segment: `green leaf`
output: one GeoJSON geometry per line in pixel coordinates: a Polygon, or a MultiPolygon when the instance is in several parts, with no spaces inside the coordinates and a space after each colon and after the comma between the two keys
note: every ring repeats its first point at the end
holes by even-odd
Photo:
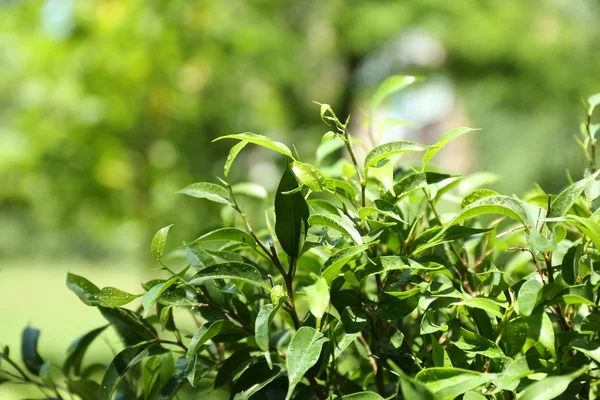
{"type": "Polygon", "coordinates": [[[476,201],[488,197],[500,195],[498,193],[492,190],[486,189],[476,189],[464,197],[461,203],[461,208],[464,208],[476,201]]]}
{"type": "Polygon", "coordinates": [[[233,353],[222,363],[214,380],[213,388],[216,389],[235,380],[237,378],[248,369],[257,358],[256,355],[256,351],[251,353],[249,348],[243,348],[233,353]]]}
{"type": "Polygon", "coordinates": [[[354,199],[356,195],[356,189],[348,182],[336,179],[326,179],[326,185],[327,189],[335,191],[337,193],[341,194],[349,199],[354,199]]]}
{"type": "Polygon", "coordinates": [[[556,241],[552,233],[548,238],[541,233],[535,229],[532,229],[527,237],[527,241],[530,247],[531,248],[536,250],[542,253],[548,252],[554,249],[556,245],[556,241]]]}
{"type": "Polygon", "coordinates": [[[328,284],[326,280],[321,276],[313,285],[307,286],[304,289],[305,293],[307,297],[308,306],[311,313],[318,319],[322,318],[325,313],[328,310],[330,301],[330,294],[328,284]]]}
{"type": "Polygon", "coordinates": [[[75,381],[67,381],[67,386],[70,392],[78,396],[83,400],[96,400],[99,398],[100,388],[99,384],[91,380],[77,380],[75,381]]]}
{"type": "Polygon", "coordinates": [[[413,246],[417,248],[413,252],[413,256],[425,250],[439,245],[445,243],[465,239],[470,237],[476,235],[488,232],[492,229],[489,228],[485,229],[472,228],[459,225],[449,227],[442,231],[442,226],[437,226],[426,231],[425,231],[414,239],[413,246]]]}
{"type": "Polygon", "coordinates": [[[570,383],[581,375],[587,370],[588,366],[584,366],[578,370],[568,375],[547,377],[540,381],[534,383],[525,388],[526,389],[518,394],[517,399],[520,400],[550,400],[558,397],[567,390],[570,383]]]}
{"type": "Polygon", "coordinates": [[[215,241],[226,241],[242,243],[254,248],[256,244],[252,236],[246,232],[236,228],[221,228],[207,233],[194,240],[194,241],[188,244],[188,246],[200,243],[215,241]]]}
{"type": "Polygon", "coordinates": [[[292,154],[289,148],[284,144],[273,140],[265,136],[256,134],[249,132],[237,134],[232,134],[219,137],[213,140],[213,142],[224,139],[236,139],[252,143],[275,151],[285,155],[291,158],[293,158],[292,154]]]}
{"type": "Polygon", "coordinates": [[[233,193],[237,195],[241,195],[262,200],[266,199],[268,197],[268,193],[266,189],[262,186],[256,183],[252,182],[241,182],[231,186],[233,193]]]}
{"type": "Polygon", "coordinates": [[[38,353],[37,349],[39,336],[40,336],[40,330],[28,327],[23,330],[21,340],[22,359],[27,369],[34,375],[39,375],[44,361],[38,353]]]}
{"type": "Polygon", "coordinates": [[[408,141],[398,141],[396,142],[392,142],[381,145],[374,148],[368,153],[365,159],[365,171],[373,165],[384,159],[391,157],[391,156],[407,152],[413,152],[424,151],[430,148],[428,146],[408,141]]]}
{"type": "Polygon", "coordinates": [[[366,392],[355,393],[343,396],[339,399],[346,400],[383,400],[385,399],[378,394],[374,392],[364,391],[366,392]]]}
{"type": "Polygon", "coordinates": [[[187,364],[186,369],[186,377],[192,385],[194,384],[195,372],[195,364],[197,357],[197,353],[204,344],[219,334],[236,329],[236,326],[231,322],[227,320],[218,320],[209,324],[205,324],[196,331],[191,340],[186,355],[187,364]]]}
{"type": "Polygon", "coordinates": [[[547,218],[556,218],[564,216],[573,205],[578,198],[580,198],[585,189],[597,178],[600,173],[598,170],[597,172],[573,184],[558,195],[551,204],[550,211],[547,218]]]}
{"type": "Polygon", "coordinates": [[[436,367],[453,367],[450,357],[446,351],[438,342],[432,334],[431,338],[432,346],[432,355],[435,368],[436,367]]]}
{"type": "Polygon", "coordinates": [[[344,141],[340,137],[336,137],[328,140],[319,145],[316,151],[316,161],[317,165],[321,165],[321,164],[326,157],[338,150],[344,147],[345,145],[344,141]]]}
{"type": "Polygon", "coordinates": [[[347,264],[349,261],[362,254],[369,248],[369,245],[361,245],[357,246],[352,246],[341,249],[332,255],[324,264],[321,271],[321,277],[325,279],[328,285],[338,276],[343,266],[347,264]]]}
{"type": "Polygon", "coordinates": [[[256,268],[249,264],[240,262],[224,262],[226,263],[217,264],[202,270],[191,278],[188,282],[189,285],[198,285],[207,280],[224,279],[232,279],[244,281],[256,286],[264,287],[261,274],[256,268]]]}
{"type": "Polygon", "coordinates": [[[535,373],[534,367],[535,368],[540,365],[539,360],[534,356],[524,356],[514,361],[501,373],[499,378],[494,381],[495,388],[492,393],[498,393],[504,390],[514,391],[518,385],[521,379],[535,373]]]}
{"type": "Polygon", "coordinates": [[[128,293],[112,287],[107,287],[100,289],[85,278],[68,272],[66,284],[69,289],[78,296],[83,303],[89,306],[118,307],[129,303],[135,299],[141,296],[128,293]]]}
{"type": "Polygon", "coordinates": [[[272,382],[285,374],[285,370],[275,364],[272,369],[269,368],[263,363],[251,366],[235,385],[234,389],[236,393],[232,400],[248,400],[259,391],[272,382]],[[243,386],[246,386],[243,388],[239,388],[240,384],[248,374],[251,378],[251,383],[243,386]]]}
{"type": "Polygon", "coordinates": [[[144,341],[156,339],[157,335],[156,331],[151,324],[150,324],[134,312],[123,308],[118,308],[98,307],[99,310],[104,318],[115,327],[127,345],[134,345],[144,341]]]}
{"type": "Polygon", "coordinates": [[[472,131],[481,130],[465,127],[460,127],[449,131],[443,134],[436,144],[433,145],[428,149],[423,158],[423,163],[425,164],[439,151],[449,142],[466,133],[472,131]]]}
{"type": "Polygon", "coordinates": [[[553,357],[556,357],[555,340],[555,334],[552,322],[547,314],[542,310],[541,310],[525,318],[528,328],[528,336],[534,340],[538,341],[553,357]]]}
{"type": "Polygon", "coordinates": [[[223,204],[231,205],[229,194],[227,190],[223,187],[213,183],[201,182],[189,185],[183,189],[179,190],[177,193],[186,195],[197,198],[204,198],[209,200],[215,202],[223,204]]]}
{"type": "Polygon", "coordinates": [[[282,296],[277,299],[276,305],[270,304],[265,304],[260,310],[256,318],[255,327],[255,339],[258,346],[262,351],[269,351],[269,332],[272,321],[277,312],[283,304],[287,301],[288,297],[286,296],[282,296]]]}
{"type": "Polygon", "coordinates": [[[578,279],[579,273],[579,262],[580,264],[582,245],[576,245],[569,248],[569,249],[563,258],[561,270],[562,276],[566,283],[570,285],[574,285],[578,279]]]}
{"type": "Polygon", "coordinates": [[[488,298],[480,297],[473,297],[465,296],[463,300],[459,302],[452,303],[451,305],[463,305],[472,308],[476,308],[481,309],[485,311],[490,315],[502,318],[503,312],[501,309],[502,306],[496,302],[488,298]]]}
{"type": "Polygon", "coordinates": [[[344,236],[352,240],[354,243],[360,245],[364,243],[360,234],[349,221],[340,217],[336,215],[315,214],[308,217],[308,223],[312,226],[324,226],[329,227],[339,232],[344,236]]]}
{"type": "Polygon", "coordinates": [[[350,307],[346,307],[343,312],[339,321],[336,325],[333,332],[333,340],[330,346],[334,346],[333,354],[334,358],[339,357],[346,348],[355,340],[366,325],[366,316],[362,313],[353,311],[350,307]]]}
{"type": "Polygon", "coordinates": [[[356,269],[354,273],[358,281],[362,282],[369,276],[375,275],[397,270],[398,271],[409,270],[414,272],[421,271],[434,271],[444,269],[443,266],[426,267],[409,258],[394,256],[381,256],[373,260],[369,260],[366,264],[362,265],[356,269]]]}
{"type": "Polygon", "coordinates": [[[287,164],[279,184],[275,198],[275,232],[282,248],[287,253],[289,257],[296,258],[299,256],[305,241],[308,228],[309,209],[302,193],[298,192],[287,194],[283,194],[298,188],[299,186],[289,164],[287,164]]]}
{"type": "Polygon", "coordinates": [[[91,282],[85,278],[74,274],[68,273],[67,275],[66,284],[67,288],[77,295],[81,301],[85,304],[89,306],[97,306],[99,302],[100,289],[95,285],[91,282]]]}
{"type": "Polygon", "coordinates": [[[386,320],[399,320],[410,314],[417,307],[421,293],[419,289],[414,289],[402,292],[383,292],[380,301],[378,308],[371,314],[378,318],[386,320]]]}
{"type": "Polygon", "coordinates": [[[173,224],[167,226],[160,229],[154,236],[151,243],[151,252],[154,258],[159,261],[161,260],[164,252],[164,248],[167,240],[168,234],[170,229],[173,224]]]}
{"type": "Polygon", "coordinates": [[[393,94],[403,89],[420,80],[420,77],[403,75],[394,75],[387,78],[381,83],[380,83],[372,97],[371,102],[371,109],[374,110],[388,97],[393,94]]]}
{"type": "Polygon", "coordinates": [[[520,287],[517,299],[517,311],[520,315],[527,316],[531,315],[537,303],[538,295],[542,288],[542,284],[535,278],[537,277],[533,277],[528,280],[520,287]]]}
{"type": "Polygon", "coordinates": [[[567,223],[572,225],[578,229],[587,236],[593,242],[597,249],[600,249],[600,225],[592,220],[573,215],[568,215],[563,217],[550,220],[550,219],[546,221],[553,222],[562,222],[567,223]]]}
{"type": "Polygon", "coordinates": [[[151,355],[158,354],[165,351],[153,343],[141,343],[134,346],[128,347],[117,354],[110,364],[102,380],[100,387],[99,400],[111,400],[113,394],[118,384],[129,370],[145,358],[151,355]]]}
{"type": "Polygon", "coordinates": [[[288,374],[289,385],[286,400],[291,399],[295,387],[302,379],[305,373],[318,361],[321,351],[322,346],[328,339],[322,333],[311,327],[305,326],[301,326],[294,335],[287,349],[286,365],[288,374]]]}
{"type": "Polygon", "coordinates": [[[390,193],[386,194],[385,199],[391,202],[396,203],[414,191],[427,187],[429,185],[435,184],[454,177],[456,176],[454,175],[443,174],[431,172],[426,172],[422,173],[415,173],[404,178],[393,186],[393,194],[390,193]]]}
{"type": "Polygon", "coordinates": [[[444,332],[448,330],[448,324],[438,325],[434,314],[435,310],[429,308],[423,315],[420,326],[420,334],[424,335],[434,333],[440,331],[444,332]]]}
{"type": "Polygon", "coordinates": [[[468,353],[481,355],[492,359],[499,358],[504,358],[506,357],[500,348],[492,341],[482,336],[469,331],[463,328],[460,329],[461,337],[457,342],[453,342],[456,347],[468,353]]]}
{"type": "Polygon", "coordinates": [[[97,337],[106,329],[107,325],[96,329],[95,329],[80,337],[71,344],[68,349],[66,358],[62,368],[65,375],[69,376],[72,369],[75,376],[80,376],[81,372],[81,366],[83,358],[87,350],[96,337],[97,337]]]}
{"type": "Polygon", "coordinates": [[[474,392],[468,392],[464,394],[463,399],[464,400],[486,400],[486,397],[478,393],[474,392]]]}
{"type": "Polygon", "coordinates": [[[529,228],[527,222],[527,213],[520,202],[510,197],[499,195],[495,196],[486,197],[470,204],[460,211],[448,225],[444,228],[442,232],[448,229],[450,226],[455,225],[467,219],[486,214],[499,214],[507,216],[521,223],[529,233],[529,228]]]}
{"type": "Polygon", "coordinates": [[[142,377],[144,400],[146,400],[158,389],[159,377],[162,364],[162,358],[159,356],[153,356],[146,361],[144,365],[142,373],[142,377]]]}
{"type": "Polygon", "coordinates": [[[399,376],[399,394],[401,393],[403,399],[410,400],[414,399],[425,400],[441,400],[441,397],[437,396],[422,383],[406,375],[393,361],[388,359],[387,362],[388,364],[395,374],[399,376]]]}
{"type": "Polygon", "coordinates": [[[224,166],[224,177],[228,177],[229,172],[232,165],[232,164],[241,150],[250,142],[247,141],[241,141],[235,145],[231,148],[229,154],[226,159],[226,162],[224,166]]]}
{"type": "Polygon", "coordinates": [[[163,293],[177,281],[178,277],[174,277],[169,280],[165,282],[158,284],[154,286],[143,296],[142,303],[144,310],[145,316],[149,311],[152,306],[163,293]]]}
{"type": "Polygon", "coordinates": [[[295,160],[292,164],[292,170],[297,179],[304,185],[315,192],[319,192],[325,190],[326,186],[326,182],[325,178],[321,172],[314,166],[310,164],[304,163],[295,160]]]}
{"type": "Polygon", "coordinates": [[[424,384],[426,388],[435,394],[435,396],[441,399],[452,399],[478,387],[497,378],[498,374],[488,373],[484,374],[474,371],[456,368],[441,368],[435,367],[422,370],[415,377],[416,382],[424,384]]]}

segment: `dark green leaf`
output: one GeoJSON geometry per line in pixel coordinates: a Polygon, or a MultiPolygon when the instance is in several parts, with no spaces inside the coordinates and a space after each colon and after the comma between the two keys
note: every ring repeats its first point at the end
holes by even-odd
{"type": "Polygon", "coordinates": [[[235,389],[236,393],[232,400],[248,400],[259,391],[272,382],[285,374],[285,371],[279,366],[275,364],[271,370],[264,362],[259,364],[255,365],[248,369],[236,384],[235,389]],[[250,377],[250,382],[246,382],[246,376],[250,377]]]}
{"type": "Polygon", "coordinates": [[[38,341],[40,334],[40,330],[28,327],[23,330],[21,339],[22,359],[27,369],[34,375],[39,375],[41,367],[44,363],[44,361],[38,353],[37,349],[38,341]]]}
{"type": "Polygon", "coordinates": [[[146,321],[137,314],[132,311],[122,308],[116,308],[98,307],[101,313],[106,320],[115,327],[127,345],[135,345],[141,342],[155,339],[157,337],[156,330],[146,321]]]}
{"type": "Polygon", "coordinates": [[[366,325],[366,316],[362,313],[353,311],[350,307],[346,307],[343,312],[340,321],[335,325],[331,346],[334,346],[333,354],[335,358],[339,357],[346,348],[355,340],[366,325]]]}
{"type": "Polygon", "coordinates": [[[283,194],[298,188],[299,186],[289,164],[287,164],[279,184],[275,198],[275,231],[280,244],[283,249],[290,257],[294,258],[298,257],[303,246],[308,228],[309,208],[301,192],[297,192],[289,194],[283,194]]]}
{"type": "Polygon", "coordinates": [[[256,268],[249,264],[238,262],[228,262],[224,263],[218,264],[206,268],[192,277],[188,282],[189,285],[198,285],[207,280],[224,279],[231,279],[240,280],[252,284],[252,285],[264,287],[261,274],[256,268]]]}
{"type": "Polygon", "coordinates": [[[67,384],[69,391],[78,396],[83,400],[98,400],[100,391],[100,385],[92,380],[79,380],[75,381],[67,381],[67,384]]]}
{"type": "Polygon", "coordinates": [[[126,348],[116,355],[109,366],[102,380],[99,395],[99,400],[110,400],[119,383],[130,369],[145,358],[151,355],[158,354],[163,351],[157,346],[153,343],[142,343],[126,348]]]}
{"type": "Polygon", "coordinates": [[[230,331],[236,328],[234,324],[227,320],[217,320],[210,324],[204,325],[198,329],[191,339],[186,355],[187,366],[186,367],[185,374],[190,383],[193,385],[195,380],[195,374],[197,354],[203,344],[220,334],[230,331]]]}
{"type": "Polygon", "coordinates": [[[135,299],[141,296],[128,293],[113,287],[107,287],[100,289],[88,280],[85,278],[71,273],[67,273],[67,287],[78,296],[83,303],[89,306],[118,307],[129,303],[135,299]]]}
{"type": "Polygon", "coordinates": [[[461,327],[461,338],[457,341],[453,342],[458,348],[468,353],[481,355],[485,357],[493,358],[505,358],[505,356],[501,349],[492,341],[482,336],[469,331],[461,327]]]}
{"type": "Polygon", "coordinates": [[[93,330],[82,336],[73,342],[69,347],[66,358],[63,364],[63,371],[65,375],[70,375],[72,369],[75,376],[80,376],[82,360],[87,350],[96,337],[100,335],[105,330],[107,326],[104,326],[93,330]]]}
{"type": "Polygon", "coordinates": [[[562,271],[562,276],[566,283],[573,286],[576,282],[579,275],[579,266],[581,255],[581,245],[576,245],[569,248],[563,259],[561,271],[562,271]]]}
{"type": "Polygon", "coordinates": [[[249,368],[252,363],[257,359],[256,353],[251,353],[248,348],[244,348],[235,352],[222,363],[220,367],[214,382],[214,389],[222,386],[234,380],[245,371],[249,368]]]}

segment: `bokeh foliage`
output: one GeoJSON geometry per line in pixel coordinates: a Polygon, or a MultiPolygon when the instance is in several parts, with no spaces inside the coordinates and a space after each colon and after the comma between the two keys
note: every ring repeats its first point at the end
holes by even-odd
{"type": "MultiPolygon", "coordinates": [[[[214,164],[226,156],[226,147],[219,142],[208,149],[208,143],[218,135],[249,130],[296,143],[299,150],[310,150],[310,141],[323,133],[310,101],[316,99],[336,105],[344,116],[378,83],[391,73],[404,72],[450,77],[472,123],[486,133],[478,136],[481,167],[512,177],[502,188],[521,192],[535,179],[551,190],[565,185],[564,166],[583,165],[569,149],[580,109],[573,99],[596,92],[600,84],[598,2],[458,0],[443,2],[429,0],[402,1],[306,0],[151,1],[67,0],[27,1],[7,0],[0,2],[0,188],[1,256],[14,256],[35,246],[37,255],[103,257],[112,253],[140,254],[152,228],[165,220],[176,221],[183,238],[215,222],[215,208],[193,206],[185,199],[171,195],[186,183],[215,176],[214,164]],[[387,50],[395,37],[412,30],[425,31],[444,46],[445,62],[434,66],[395,62],[399,55],[387,50]]],[[[268,152],[248,154],[242,161],[263,173],[259,165],[268,152]]]]}

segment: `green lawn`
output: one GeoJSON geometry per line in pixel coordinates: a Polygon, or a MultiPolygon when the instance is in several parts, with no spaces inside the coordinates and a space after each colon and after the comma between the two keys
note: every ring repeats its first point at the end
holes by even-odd
{"type": "MultiPolygon", "coordinates": [[[[14,263],[0,261],[0,345],[11,347],[11,356],[18,358],[20,354],[20,337],[22,329],[28,325],[40,329],[39,352],[44,359],[58,363],[62,362],[69,344],[82,334],[105,323],[98,311],[81,303],[77,297],[66,288],[65,279],[67,271],[85,276],[100,287],[107,286],[115,286],[132,293],[138,293],[142,291],[139,283],[157,275],[150,267],[143,269],[135,265],[124,266],[70,262],[56,262],[49,264],[38,262],[20,262],[14,263]]],[[[34,389],[30,391],[21,386],[3,385],[0,389],[0,400],[22,399],[31,396],[38,399],[42,393],[34,389]]],[[[108,344],[99,340],[88,353],[89,360],[104,361],[110,356],[108,344]]],[[[116,336],[113,341],[118,348],[116,336]]]]}

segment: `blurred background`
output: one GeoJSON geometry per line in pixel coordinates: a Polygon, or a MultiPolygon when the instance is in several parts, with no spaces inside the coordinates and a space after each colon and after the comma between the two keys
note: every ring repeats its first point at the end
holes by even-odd
{"type": "MultiPolygon", "coordinates": [[[[359,135],[368,97],[382,80],[393,74],[416,74],[426,79],[390,99],[378,113],[416,122],[420,128],[391,128],[382,134],[382,140],[400,139],[432,143],[446,130],[463,125],[483,129],[451,146],[438,161],[450,172],[491,171],[503,177],[494,187],[506,194],[522,193],[536,183],[554,194],[567,184],[566,168],[577,178],[587,165],[574,139],[583,115],[581,98],[600,91],[600,3],[596,0],[455,0],[369,1],[347,0],[171,0],[86,0],[0,0],[0,321],[0,343],[17,345],[21,328],[28,324],[42,328],[41,346],[44,356],[60,360],[70,340],[101,323],[100,315],[80,303],[64,286],[66,270],[87,276],[99,286],[113,285],[137,294],[140,280],[153,274],[148,245],[155,230],[173,222],[172,242],[192,239],[219,223],[219,209],[207,202],[174,194],[191,182],[216,181],[232,141],[210,142],[217,136],[250,130],[296,146],[305,161],[314,161],[314,149],[326,131],[313,100],[331,104],[340,117],[352,113],[355,132],[359,135]]],[[[254,181],[272,190],[279,177],[275,154],[249,145],[232,169],[233,181],[254,181]]]]}

